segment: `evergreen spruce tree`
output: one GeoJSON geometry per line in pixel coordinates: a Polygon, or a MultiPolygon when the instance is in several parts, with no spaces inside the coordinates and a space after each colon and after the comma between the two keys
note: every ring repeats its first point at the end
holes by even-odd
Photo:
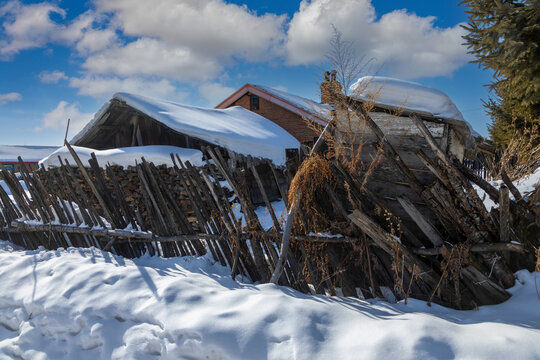
{"type": "Polygon", "coordinates": [[[484,68],[493,70],[495,79],[490,85],[492,97],[484,103],[492,120],[489,131],[495,144],[506,145],[516,133],[536,137],[532,143],[537,143],[540,137],[537,131],[540,123],[540,0],[465,0],[460,4],[465,4],[467,8],[466,12],[469,16],[469,24],[463,27],[469,32],[464,38],[471,53],[476,56],[475,62],[484,68]]]}

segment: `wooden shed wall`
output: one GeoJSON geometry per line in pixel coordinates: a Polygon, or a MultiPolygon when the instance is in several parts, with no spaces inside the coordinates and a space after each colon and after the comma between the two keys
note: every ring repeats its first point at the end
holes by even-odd
{"type": "MultiPolygon", "coordinates": [[[[394,116],[387,112],[370,112],[371,117],[383,132],[390,144],[394,147],[401,158],[422,184],[427,185],[436,182],[436,177],[429,171],[416,154],[417,151],[422,150],[431,158],[435,157],[431,149],[411,119],[403,116],[394,116]]],[[[420,240],[424,238],[423,233],[398,202],[397,197],[403,197],[409,200],[433,223],[437,223],[435,216],[397,170],[385,157],[381,155],[381,162],[370,175],[367,184],[368,189],[384,201],[392,213],[400,217],[408,229],[412,229],[420,240]]],[[[364,123],[351,113],[338,112],[336,137],[341,144],[354,143],[356,151],[361,151],[360,160],[366,164],[370,164],[378,154],[378,141],[375,135],[364,123]]],[[[463,146],[452,130],[452,126],[442,122],[424,121],[424,123],[441,148],[461,159],[463,158],[463,146]]]]}

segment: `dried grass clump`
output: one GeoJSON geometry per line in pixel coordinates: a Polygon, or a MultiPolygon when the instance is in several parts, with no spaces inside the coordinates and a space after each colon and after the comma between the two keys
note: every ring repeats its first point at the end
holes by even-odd
{"type": "Polygon", "coordinates": [[[433,291],[427,303],[430,304],[434,296],[439,290],[442,283],[447,284],[448,281],[453,280],[454,288],[456,298],[456,302],[460,307],[461,301],[461,294],[459,286],[460,278],[461,268],[468,263],[470,252],[470,244],[466,243],[461,244],[457,244],[450,248],[443,246],[441,266],[442,273],[439,282],[433,291]]]}
{"type": "MultiPolygon", "coordinates": [[[[317,197],[326,193],[325,186],[327,183],[330,187],[335,188],[337,180],[330,163],[327,159],[317,154],[313,154],[312,156],[304,160],[301,165],[291,183],[289,191],[289,204],[293,203],[295,194],[301,194],[300,205],[303,212],[306,216],[305,220],[309,229],[322,230],[328,226],[328,219],[324,214],[325,212],[319,204],[320,198],[317,197]]],[[[296,221],[301,226],[303,222],[296,221]]]]}
{"type": "Polygon", "coordinates": [[[312,156],[303,161],[291,183],[288,202],[290,205],[294,200],[295,193],[302,193],[302,203],[307,204],[312,203],[314,199],[313,198],[317,192],[323,189],[325,182],[330,185],[335,184],[336,180],[335,174],[333,173],[330,162],[326,159],[317,154],[313,154],[312,156]]]}

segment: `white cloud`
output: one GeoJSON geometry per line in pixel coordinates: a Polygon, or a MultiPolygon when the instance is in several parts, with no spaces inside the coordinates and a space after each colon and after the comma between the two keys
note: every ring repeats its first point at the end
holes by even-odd
{"type": "MultiPolygon", "coordinates": [[[[283,27],[286,17],[269,14],[259,16],[246,7],[227,3],[221,0],[164,0],[156,3],[142,0],[133,0],[105,1],[97,0],[95,3],[97,16],[104,17],[109,16],[109,26],[113,26],[126,35],[136,39],[122,44],[118,41],[104,42],[104,46],[86,59],[83,66],[91,74],[106,74],[120,76],[158,76],[185,82],[192,81],[207,81],[214,78],[235,58],[242,58],[252,61],[265,60],[280,53],[284,38],[283,27]]],[[[80,47],[87,40],[83,38],[76,46],[80,47]]],[[[91,32],[87,31],[85,36],[90,36],[91,32]]]]}
{"type": "Polygon", "coordinates": [[[69,78],[64,74],[66,73],[56,70],[54,71],[42,71],[38,76],[41,82],[46,83],[57,83],[62,80],[66,80],[69,78]]]}
{"type": "Polygon", "coordinates": [[[158,76],[184,81],[206,81],[216,77],[225,65],[230,65],[235,58],[251,61],[263,61],[277,56],[282,50],[282,45],[285,38],[284,27],[286,16],[271,14],[259,15],[243,6],[228,3],[222,0],[164,0],[157,2],[142,0],[93,1],[94,8],[65,23],[52,21],[51,15],[58,15],[64,20],[67,12],[54,3],[44,3],[26,5],[17,0],[12,0],[0,8],[0,20],[5,29],[4,34],[0,38],[0,56],[7,60],[22,50],[54,43],[74,46],[75,54],[85,59],[83,66],[90,75],[105,74],[120,76],[158,76]],[[130,39],[123,42],[119,39],[126,37],[130,39]]]}
{"type": "Polygon", "coordinates": [[[95,22],[101,19],[90,10],[80,15],[68,23],[63,24],[55,22],[50,18],[53,14],[65,19],[66,11],[53,3],[44,2],[35,4],[23,5],[19,0],[13,0],[0,7],[0,18],[4,31],[0,33],[0,59],[8,60],[23,50],[40,47],[44,47],[51,43],[70,45],[76,44],[76,48],[81,54],[85,54],[102,49],[116,40],[116,35],[113,29],[94,29],[95,22]]]}
{"type": "Polygon", "coordinates": [[[51,34],[58,30],[58,25],[51,20],[50,15],[54,13],[64,17],[66,12],[55,5],[46,2],[37,4],[23,5],[18,1],[10,1],[0,8],[0,18],[4,18],[3,26],[4,30],[0,39],[0,55],[4,58],[8,58],[16,54],[22,50],[32,48],[44,46],[50,39],[51,34]]]}
{"type": "Polygon", "coordinates": [[[199,86],[198,90],[200,95],[208,101],[209,106],[215,106],[235,92],[235,88],[228,87],[218,83],[204,83],[199,86]]]}
{"type": "Polygon", "coordinates": [[[69,83],[70,86],[78,89],[78,94],[91,96],[102,100],[110,99],[115,92],[127,92],[154,97],[170,99],[171,100],[180,100],[184,98],[186,94],[179,92],[173,84],[169,81],[164,79],[158,80],[151,80],[133,77],[129,78],[108,77],[87,75],[79,78],[75,77],[70,78],[69,83]]]}
{"type": "Polygon", "coordinates": [[[0,95],[0,104],[5,104],[9,102],[18,101],[22,100],[22,96],[20,93],[12,92],[11,93],[1,94],[0,95]]]}
{"type": "Polygon", "coordinates": [[[332,25],[336,26],[343,35],[344,40],[352,41],[359,54],[374,59],[375,64],[382,65],[384,72],[403,78],[414,78],[428,76],[448,75],[471,59],[462,43],[465,32],[459,24],[449,28],[439,28],[434,25],[435,17],[421,17],[401,9],[388,13],[377,19],[375,15],[375,10],[370,0],[303,0],[298,11],[290,22],[286,47],[288,62],[295,65],[316,63],[322,61],[327,50],[332,33],[332,25]]]}
{"type": "Polygon", "coordinates": [[[94,74],[112,74],[122,76],[131,76],[138,75],[151,76],[155,75],[185,81],[209,79],[217,75],[222,68],[215,59],[196,54],[187,47],[175,47],[158,40],[147,38],[142,38],[122,46],[116,46],[89,56],[82,66],[94,74]]]}
{"type": "MultiPolygon", "coordinates": [[[[386,73],[406,78],[449,74],[468,60],[465,49],[461,44],[464,31],[458,25],[448,28],[435,27],[433,17],[421,17],[402,11],[395,11],[377,18],[371,0],[303,0],[290,23],[285,15],[257,14],[244,5],[229,4],[224,0],[162,0],[155,2],[144,0],[92,0],[92,9],[66,22],[66,11],[59,6],[59,1],[24,5],[18,0],[10,0],[0,7],[0,60],[9,59],[24,49],[47,46],[52,43],[70,46],[75,56],[82,60],[83,75],[69,79],[70,86],[79,89],[79,94],[108,99],[115,91],[128,91],[170,98],[183,97],[171,81],[200,83],[200,93],[212,102],[228,92],[228,88],[218,84],[219,75],[237,59],[270,62],[285,58],[292,65],[318,63],[324,58],[332,32],[331,25],[335,24],[343,34],[344,40],[353,40],[360,54],[375,58],[386,73]]],[[[44,72],[39,75],[41,81],[52,83],[67,79],[62,72],[44,72]]]]}
{"type": "Polygon", "coordinates": [[[284,38],[283,27],[286,17],[272,14],[259,15],[249,10],[246,5],[240,6],[220,0],[163,0],[159,1],[135,0],[95,0],[96,10],[113,13],[115,19],[125,35],[139,37],[150,37],[159,39],[174,48],[187,48],[196,53],[212,57],[229,56],[236,56],[251,60],[261,60],[267,57],[270,51],[275,51],[280,45],[284,38]]]}
{"type": "Polygon", "coordinates": [[[76,48],[80,55],[85,55],[99,51],[103,50],[117,42],[117,37],[116,32],[112,29],[105,29],[101,30],[91,29],[87,29],[81,36],[79,41],[76,44],[76,48]]]}
{"type": "Polygon", "coordinates": [[[318,0],[310,1],[302,0],[299,11],[295,13],[289,25],[286,47],[288,61],[292,64],[306,64],[318,62],[323,59],[328,47],[329,42],[332,36],[332,25],[336,26],[347,38],[352,32],[356,46],[361,46],[358,42],[363,42],[372,35],[366,32],[368,25],[375,20],[375,10],[369,0],[318,0]]]}
{"type": "Polygon", "coordinates": [[[35,131],[41,131],[45,129],[50,129],[57,130],[66,127],[68,119],[70,119],[70,133],[78,133],[83,128],[85,124],[93,118],[93,114],[89,113],[82,113],[78,108],[76,103],[70,104],[65,101],[60,101],[55,109],[44,115],[41,121],[42,125],[35,128],[35,131]]]}

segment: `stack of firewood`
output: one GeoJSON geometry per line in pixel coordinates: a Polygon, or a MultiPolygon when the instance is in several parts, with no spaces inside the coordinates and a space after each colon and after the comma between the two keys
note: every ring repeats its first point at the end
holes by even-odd
{"type": "MultiPolygon", "coordinates": [[[[150,219],[153,217],[152,210],[147,209],[143,198],[142,185],[139,178],[136,167],[132,166],[125,168],[118,166],[110,166],[107,173],[102,174],[107,182],[107,187],[112,191],[112,187],[111,176],[114,176],[125,197],[126,202],[132,207],[140,209],[140,214],[145,223],[151,224],[150,219]]],[[[155,166],[163,183],[168,189],[181,209],[192,224],[196,224],[196,217],[195,212],[191,205],[186,191],[177,180],[173,167],[168,167],[165,165],[155,166]]],[[[84,178],[81,172],[78,168],[73,168],[74,174],[82,190],[88,197],[94,207],[100,212],[101,207],[98,201],[93,194],[91,188],[84,178]]],[[[43,169],[39,170],[42,175],[46,171],[58,175],[54,177],[59,180],[54,181],[54,185],[62,194],[67,191],[65,182],[60,181],[62,170],[59,168],[52,168],[47,170],[43,169]]],[[[97,178],[93,169],[89,168],[87,171],[92,178],[97,178]]],[[[71,186],[75,186],[72,180],[71,186]]]]}

